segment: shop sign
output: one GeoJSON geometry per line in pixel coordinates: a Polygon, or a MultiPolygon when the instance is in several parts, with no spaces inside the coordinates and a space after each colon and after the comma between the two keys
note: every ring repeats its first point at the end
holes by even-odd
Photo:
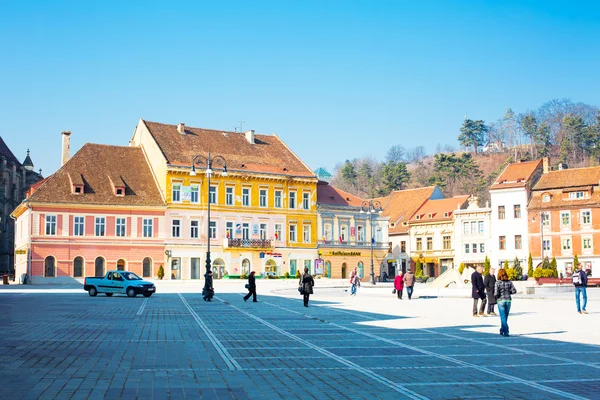
{"type": "Polygon", "coordinates": [[[321,259],[315,259],[314,264],[314,273],[318,275],[319,274],[323,274],[323,260],[321,259]]]}
{"type": "Polygon", "coordinates": [[[27,250],[25,249],[18,249],[20,250],[16,250],[15,253],[17,255],[22,255],[27,254],[27,250]]]}
{"type": "Polygon", "coordinates": [[[361,254],[361,252],[354,252],[336,251],[331,251],[327,253],[330,256],[360,256],[361,254]]]}

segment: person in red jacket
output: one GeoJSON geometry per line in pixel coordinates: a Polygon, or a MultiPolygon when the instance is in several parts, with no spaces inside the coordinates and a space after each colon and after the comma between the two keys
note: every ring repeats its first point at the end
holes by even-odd
{"type": "Polygon", "coordinates": [[[398,275],[395,277],[394,282],[394,288],[396,289],[397,297],[398,299],[402,299],[404,284],[403,275],[401,271],[400,271],[398,275]]]}

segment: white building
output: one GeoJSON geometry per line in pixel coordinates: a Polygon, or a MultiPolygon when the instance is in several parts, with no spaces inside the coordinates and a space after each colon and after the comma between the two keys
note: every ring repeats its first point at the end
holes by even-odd
{"type": "Polygon", "coordinates": [[[507,260],[512,267],[515,258],[519,259],[522,267],[526,269],[529,252],[527,208],[533,186],[542,174],[542,159],[537,161],[514,163],[507,166],[490,188],[491,206],[491,241],[490,258],[492,267],[501,267],[507,260]]]}
{"type": "Polygon", "coordinates": [[[491,209],[487,203],[485,207],[479,207],[477,197],[471,196],[468,200],[468,205],[466,209],[461,209],[454,211],[454,236],[455,258],[455,264],[459,265],[463,263],[468,267],[474,267],[484,264],[485,258],[489,253],[491,248],[491,209]]]}

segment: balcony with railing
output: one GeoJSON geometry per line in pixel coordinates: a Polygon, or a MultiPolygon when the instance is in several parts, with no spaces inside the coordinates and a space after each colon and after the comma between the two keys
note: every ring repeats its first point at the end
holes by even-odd
{"type": "Polygon", "coordinates": [[[251,239],[231,238],[226,240],[227,247],[240,248],[272,248],[271,240],[267,239],[251,239]]]}

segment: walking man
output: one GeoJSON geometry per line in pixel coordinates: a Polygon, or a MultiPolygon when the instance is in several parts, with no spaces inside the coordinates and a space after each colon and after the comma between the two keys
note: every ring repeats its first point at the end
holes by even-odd
{"type": "Polygon", "coordinates": [[[415,282],[415,276],[409,268],[403,278],[405,284],[408,297],[409,300],[411,300],[413,292],[413,290],[415,282]]]}
{"type": "Polygon", "coordinates": [[[248,294],[243,298],[245,302],[246,301],[252,296],[253,296],[253,302],[257,302],[256,288],[255,271],[252,271],[249,276],[248,281],[248,285],[247,283],[246,287],[248,290],[248,294]]]}
{"type": "Polygon", "coordinates": [[[476,267],[476,271],[472,273],[471,279],[472,285],[473,311],[473,317],[481,316],[485,316],[484,312],[486,304],[486,295],[482,274],[484,268],[480,265],[476,267]],[[479,315],[477,309],[479,299],[481,301],[481,305],[479,309],[479,315]]]}
{"type": "Polygon", "coordinates": [[[583,314],[589,314],[586,310],[587,300],[587,285],[588,281],[587,274],[583,271],[580,262],[577,266],[577,270],[573,273],[572,277],[572,281],[575,287],[575,294],[577,309],[578,313],[583,314]],[[583,294],[583,305],[581,308],[580,299],[580,295],[583,294]]]}

